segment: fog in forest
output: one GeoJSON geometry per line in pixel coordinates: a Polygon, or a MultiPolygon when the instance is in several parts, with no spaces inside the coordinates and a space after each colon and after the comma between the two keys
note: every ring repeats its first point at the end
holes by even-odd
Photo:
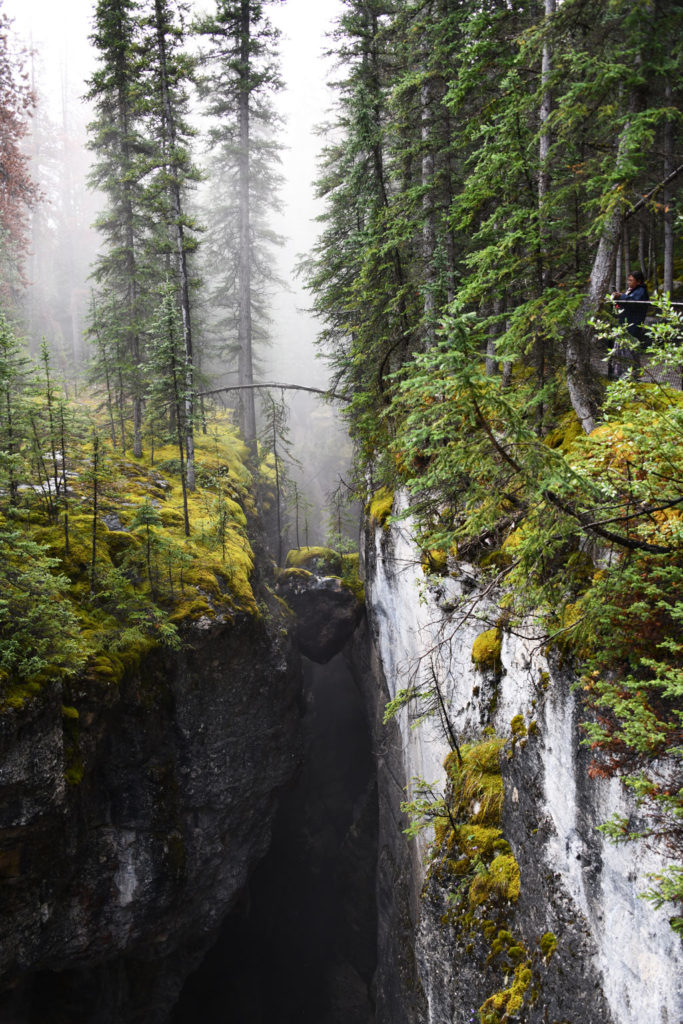
{"type": "MultiPolygon", "coordinates": [[[[98,63],[89,39],[93,29],[93,0],[70,0],[65,6],[48,0],[3,0],[0,9],[12,19],[13,45],[26,47],[25,66],[37,101],[26,146],[31,158],[31,172],[43,195],[30,216],[25,285],[16,287],[14,297],[32,356],[37,357],[45,337],[55,365],[73,394],[85,385],[93,351],[92,337],[87,337],[93,299],[93,265],[103,241],[93,224],[107,201],[88,182],[93,156],[88,147],[88,125],[93,121],[93,107],[87,98],[88,82],[98,63]]],[[[281,90],[272,96],[277,118],[267,143],[279,147],[274,166],[278,175],[266,229],[275,241],[264,254],[268,264],[261,284],[255,281],[260,322],[254,326],[254,379],[326,389],[329,373],[314,344],[320,326],[309,310],[310,300],[298,266],[314,246],[321,209],[314,187],[323,126],[332,100],[326,84],[335,69],[325,53],[328,37],[341,8],[340,0],[290,0],[266,5],[267,16],[279,33],[281,90]]],[[[303,497],[298,542],[322,543],[342,525],[344,534],[355,535],[354,518],[342,504],[351,452],[346,430],[335,408],[313,393],[270,391],[275,402],[286,401],[287,472],[303,497]]],[[[204,177],[190,192],[191,213],[201,227],[193,273],[200,282],[192,299],[195,334],[214,333],[201,366],[207,391],[237,382],[236,322],[216,316],[213,296],[225,286],[224,257],[211,250],[212,207],[217,183],[205,107],[195,89],[190,96],[190,119],[195,130],[192,157],[204,177]]],[[[191,16],[201,16],[210,8],[205,0],[190,4],[191,16]]],[[[297,542],[294,519],[286,528],[285,549],[297,542]]],[[[188,34],[187,47],[196,53],[198,42],[188,34]]]]}

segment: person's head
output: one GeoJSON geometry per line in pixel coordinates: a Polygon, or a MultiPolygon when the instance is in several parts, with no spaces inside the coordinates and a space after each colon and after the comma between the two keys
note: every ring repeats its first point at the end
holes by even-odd
{"type": "Polygon", "coordinates": [[[645,282],[644,274],[639,270],[633,270],[628,276],[627,280],[629,288],[633,289],[633,288],[643,285],[645,282]]]}

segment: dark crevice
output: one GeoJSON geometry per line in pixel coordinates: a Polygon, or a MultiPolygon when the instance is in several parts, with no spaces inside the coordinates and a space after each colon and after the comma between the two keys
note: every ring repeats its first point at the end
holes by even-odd
{"type": "Polygon", "coordinates": [[[240,905],[228,916],[216,945],[185,985],[171,1024],[282,1024],[370,1024],[374,1020],[373,999],[377,933],[375,884],[378,816],[375,767],[364,703],[342,655],[323,667],[304,662],[304,709],[305,761],[295,786],[284,794],[274,827],[270,852],[254,872],[240,905]]]}

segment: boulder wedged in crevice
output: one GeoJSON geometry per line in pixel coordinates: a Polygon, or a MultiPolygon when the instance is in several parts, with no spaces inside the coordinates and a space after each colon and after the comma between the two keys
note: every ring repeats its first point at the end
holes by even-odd
{"type": "Polygon", "coordinates": [[[340,578],[329,576],[318,576],[310,572],[298,569],[290,569],[281,574],[277,586],[277,593],[289,606],[296,618],[295,639],[302,654],[316,664],[325,664],[342,651],[353,635],[364,614],[364,606],[350,587],[340,578]]]}

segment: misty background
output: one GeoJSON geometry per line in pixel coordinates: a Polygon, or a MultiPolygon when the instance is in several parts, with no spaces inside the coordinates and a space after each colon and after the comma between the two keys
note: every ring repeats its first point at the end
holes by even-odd
{"type": "MultiPolygon", "coordinates": [[[[24,293],[18,296],[30,351],[36,357],[43,336],[66,383],[75,393],[81,385],[90,354],[86,330],[93,285],[89,278],[101,238],[92,226],[105,200],[86,184],[93,154],[87,149],[87,126],[94,114],[86,98],[88,80],[96,67],[96,53],[88,41],[93,29],[94,0],[69,0],[68,4],[56,4],[51,0],[3,0],[2,9],[12,20],[14,41],[31,52],[26,64],[37,101],[28,143],[33,176],[44,196],[30,218],[30,251],[26,269],[28,281],[24,293]]],[[[319,324],[309,311],[310,300],[296,266],[312,247],[318,232],[316,218],[323,210],[314,190],[321,133],[333,98],[326,84],[333,73],[327,38],[341,12],[341,0],[289,0],[267,4],[268,18],[280,31],[280,66],[284,88],[273,97],[282,125],[277,138],[281,146],[281,212],[273,214],[272,231],[283,239],[281,247],[274,251],[274,283],[266,297],[271,344],[256,354],[255,379],[327,388],[328,376],[325,362],[317,357],[315,342],[319,324]]],[[[352,453],[346,429],[335,407],[312,394],[274,392],[274,399],[285,398],[289,411],[290,463],[287,470],[303,496],[299,542],[323,544],[341,528],[351,545],[355,537],[357,518],[344,504],[345,480],[352,453]]],[[[199,131],[194,157],[203,170],[211,156],[202,137],[200,104],[193,100],[193,117],[199,131]]],[[[210,366],[213,387],[234,382],[233,366],[210,366]]],[[[192,15],[208,11],[207,0],[195,0],[190,5],[192,15]]],[[[293,517],[285,542],[289,547],[297,543],[293,517]]],[[[196,192],[200,203],[206,183],[200,183],[196,192]]]]}

